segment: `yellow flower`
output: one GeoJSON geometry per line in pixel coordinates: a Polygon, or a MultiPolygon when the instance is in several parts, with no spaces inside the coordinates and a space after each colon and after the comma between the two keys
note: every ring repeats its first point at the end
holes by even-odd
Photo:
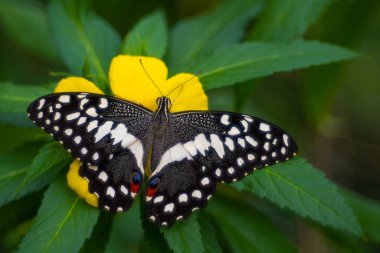
{"type": "MultiPolygon", "coordinates": [[[[166,80],[168,72],[166,65],[159,59],[148,57],[123,55],[119,55],[112,60],[109,73],[109,77],[111,90],[114,96],[136,103],[153,111],[157,110],[156,99],[161,95],[159,91],[149,78],[149,75],[165,97],[168,93],[172,103],[171,112],[175,112],[193,110],[208,110],[208,104],[207,97],[197,77],[192,74],[186,73],[180,73],[166,80]],[[148,75],[146,74],[140,63],[140,59],[148,75]],[[175,88],[184,83],[186,84],[176,89],[175,88]],[[172,93],[169,93],[174,89],[172,93]]],[[[88,191],[88,184],[86,180],[79,176],[80,161],[74,160],[67,175],[68,184],[78,195],[86,200],[92,206],[98,206],[98,201],[97,197],[88,191]]],[[[103,92],[93,83],[81,77],[69,77],[60,81],[56,87],[55,92],[85,92],[103,94],[103,92]]]]}

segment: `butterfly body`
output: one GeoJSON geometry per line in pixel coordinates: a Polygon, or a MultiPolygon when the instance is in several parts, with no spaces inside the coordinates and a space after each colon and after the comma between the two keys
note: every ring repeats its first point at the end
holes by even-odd
{"type": "Polygon", "coordinates": [[[89,191],[97,196],[99,208],[114,212],[125,211],[129,208],[143,181],[145,168],[150,167],[150,176],[146,190],[147,214],[150,220],[157,224],[170,227],[176,221],[187,217],[194,211],[205,207],[215,191],[217,183],[238,181],[255,170],[289,159],[294,156],[297,148],[293,139],[278,127],[260,119],[242,114],[227,112],[202,111],[170,112],[171,102],[167,97],[157,98],[157,110],[153,112],[139,105],[109,96],[85,93],[57,93],[40,98],[33,102],[28,109],[29,118],[63,144],[73,156],[81,161],[79,174],[88,181],[89,191]]]}

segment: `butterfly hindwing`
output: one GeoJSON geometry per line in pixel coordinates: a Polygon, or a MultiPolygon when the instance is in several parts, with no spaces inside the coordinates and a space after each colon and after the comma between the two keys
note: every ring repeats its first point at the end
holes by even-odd
{"type": "Polygon", "coordinates": [[[131,191],[131,184],[133,183],[131,179],[133,174],[139,172],[134,161],[133,156],[130,151],[124,150],[112,159],[98,166],[81,164],[79,171],[79,175],[87,180],[89,185],[89,192],[95,195],[98,199],[98,207],[101,209],[105,209],[111,212],[121,212],[129,209],[132,203],[136,193],[131,191]]]}
{"type": "MultiPolygon", "coordinates": [[[[150,220],[157,224],[170,227],[175,221],[187,218],[193,211],[206,207],[208,201],[214,193],[216,188],[216,182],[210,177],[209,172],[211,170],[204,168],[199,170],[199,164],[193,160],[189,161],[174,162],[169,164],[158,174],[153,177],[159,177],[159,186],[153,198],[147,202],[147,206],[148,216],[150,220]]],[[[152,180],[151,178],[148,182],[148,193],[149,193],[152,180]]]]}
{"type": "Polygon", "coordinates": [[[294,156],[297,150],[295,142],[281,129],[274,125],[260,119],[241,114],[224,112],[187,112],[183,113],[173,114],[165,137],[164,148],[152,153],[152,174],[148,184],[157,177],[160,182],[155,194],[151,199],[147,195],[148,205],[148,215],[155,223],[170,226],[178,219],[187,217],[192,211],[206,206],[208,199],[213,195],[217,182],[231,182],[238,181],[253,171],[288,159],[294,156]],[[179,203],[180,194],[186,194],[188,202],[186,211],[179,203]],[[177,180],[166,180],[167,175],[171,175],[177,180]]]}
{"type": "Polygon", "coordinates": [[[142,180],[144,173],[144,166],[146,162],[146,131],[153,114],[149,111],[132,103],[104,95],[84,93],[57,93],[39,98],[28,107],[28,115],[35,124],[49,133],[57,140],[76,158],[81,161],[80,175],[89,181],[89,191],[98,196],[100,208],[110,209],[110,211],[117,211],[119,207],[125,210],[129,207],[134,196],[131,192],[131,182],[133,173],[138,173],[142,180]]]}

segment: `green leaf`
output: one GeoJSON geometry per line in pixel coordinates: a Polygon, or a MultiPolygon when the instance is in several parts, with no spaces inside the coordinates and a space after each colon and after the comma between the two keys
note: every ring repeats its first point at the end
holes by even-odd
{"type": "Polygon", "coordinates": [[[62,179],[55,182],[50,186],[46,192],[40,208],[31,228],[23,239],[20,245],[20,252],[36,253],[45,252],[52,252],[56,253],[63,252],[78,252],[84,242],[91,234],[93,228],[97,221],[100,212],[95,208],[88,205],[71,191],[66,184],[66,180],[62,179]]]}
{"type": "Polygon", "coordinates": [[[282,41],[288,41],[301,38],[306,31],[317,19],[332,1],[330,0],[294,0],[290,1],[274,0],[270,0],[258,22],[252,29],[248,36],[248,40],[282,41]]]}
{"type": "Polygon", "coordinates": [[[272,223],[272,221],[256,210],[248,206],[242,204],[231,199],[221,199],[216,197],[210,204],[207,209],[212,215],[217,222],[218,230],[224,235],[225,241],[234,252],[239,253],[249,252],[266,253],[274,252],[273,253],[281,252],[285,253],[292,252],[297,252],[296,248],[288,240],[272,223]]]}
{"type": "Polygon", "coordinates": [[[346,199],[348,203],[351,207],[358,220],[358,221],[362,228],[364,237],[367,239],[377,243],[378,245],[380,242],[380,219],[379,221],[380,213],[380,202],[372,200],[364,196],[359,195],[355,193],[346,191],[342,191],[343,195],[346,199]]]}
{"type": "Polygon", "coordinates": [[[353,52],[339,47],[312,41],[296,41],[291,43],[273,43],[269,42],[257,43],[245,43],[222,48],[217,50],[209,56],[205,56],[191,63],[178,67],[177,72],[188,72],[195,73],[202,69],[202,72],[199,77],[205,89],[209,89],[232,85],[236,83],[255,78],[267,76],[276,72],[287,71],[323,64],[350,59],[358,55],[353,52]]]}
{"type": "Polygon", "coordinates": [[[30,168],[24,178],[23,183],[26,184],[37,178],[41,175],[45,173],[49,173],[53,169],[59,171],[64,168],[68,168],[69,165],[72,159],[72,157],[66,152],[61,144],[55,141],[51,141],[43,146],[39,151],[35,158],[34,158],[30,168]]]}
{"type": "Polygon", "coordinates": [[[178,252],[185,253],[199,253],[204,252],[205,249],[202,240],[201,236],[200,227],[195,214],[194,214],[184,221],[180,221],[175,223],[170,229],[163,228],[162,230],[169,246],[174,252],[174,253],[178,252]]]}
{"type": "Polygon", "coordinates": [[[216,228],[214,226],[211,221],[211,219],[207,214],[206,212],[200,212],[198,216],[198,220],[199,224],[201,224],[200,228],[202,239],[206,253],[219,253],[223,252],[221,247],[219,244],[216,232],[216,228]]]}
{"type": "Polygon", "coordinates": [[[57,60],[58,56],[51,42],[47,21],[47,13],[43,5],[39,2],[30,0],[26,1],[15,0],[13,1],[0,1],[0,18],[2,27],[19,46],[39,56],[43,56],[50,60],[57,60]],[[33,43],[31,43],[31,38],[33,38],[33,43]]]}
{"type": "Polygon", "coordinates": [[[233,44],[239,41],[244,36],[246,23],[258,14],[262,8],[263,4],[262,0],[237,0],[232,3],[227,0],[209,14],[185,20],[176,24],[170,35],[170,45],[168,57],[168,66],[174,66],[192,60],[197,56],[213,51],[216,48],[233,44]]]}
{"type": "Polygon", "coordinates": [[[2,112],[15,114],[15,113],[24,115],[26,120],[26,112],[27,108],[32,101],[41,96],[52,92],[48,88],[44,87],[17,85],[7,82],[6,83],[2,82],[0,85],[0,114],[2,112]]]}
{"type": "MultiPolygon", "coordinates": [[[[72,74],[77,75],[81,75],[86,60],[87,60],[91,71],[90,74],[95,77],[96,84],[106,92],[107,75],[110,62],[113,57],[118,53],[120,46],[121,38],[111,26],[94,13],[82,11],[77,13],[78,17],[72,13],[69,8],[65,8],[64,1],[52,0],[49,10],[49,19],[55,40],[62,57],[72,74]]],[[[79,1],[74,3],[81,4],[79,1]]],[[[72,1],[70,7],[74,4],[72,1]]]]}
{"type": "Polygon", "coordinates": [[[141,252],[150,252],[165,253],[170,252],[170,249],[167,241],[164,236],[161,232],[159,227],[155,224],[148,220],[147,216],[145,199],[140,197],[139,200],[141,223],[142,221],[142,227],[144,231],[144,240],[141,248],[142,248],[141,252]]]}
{"type": "Polygon", "coordinates": [[[168,35],[167,26],[166,22],[165,15],[162,11],[157,11],[140,20],[126,36],[123,43],[121,52],[124,54],[135,55],[141,55],[162,58],[165,53],[168,43],[168,35]]]}
{"type": "Polygon", "coordinates": [[[350,232],[359,236],[362,234],[361,229],[351,209],[337,190],[337,187],[329,181],[325,179],[323,173],[313,167],[301,158],[295,158],[285,163],[281,163],[274,166],[256,172],[235,185],[239,190],[243,189],[254,193],[272,202],[281,207],[285,207],[297,213],[302,217],[306,217],[323,225],[337,229],[350,232]]]}
{"type": "Polygon", "coordinates": [[[116,215],[115,214],[109,240],[106,248],[105,253],[124,252],[138,252],[140,242],[144,239],[144,231],[142,227],[140,216],[140,210],[139,203],[140,202],[136,201],[127,212],[116,215]]]}
{"type": "Polygon", "coordinates": [[[17,148],[24,149],[25,145],[37,142],[43,141],[46,137],[46,133],[42,129],[34,127],[25,127],[7,124],[0,124],[0,138],[2,141],[2,143],[7,143],[7,145],[0,145],[0,153],[5,153],[14,151],[17,148]]]}
{"type": "Polygon", "coordinates": [[[23,185],[22,182],[24,177],[27,173],[30,168],[29,165],[35,155],[35,147],[31,145],[28,149],[26,146],[23,150],[12,153],[0,154],[0,206],[8,203],[12,201],[20,198],[32,192],[39,190],[51,182],[56,176],[56,175],[52,173],[47,175],[42,176],[28,183],[23,185]]]}
{"type": "Polygon", "coordinates": [[[101,212],[98,219],[96,224],[93,229],[92,233],[89,239],[87,239],[83,245],[80,250],[80,253],[85,253],[89,252],[94,253],[104,253],[108,240],[109,242],[110,233],[112,225],[113,218],[115,214],[107,212],[101,212]]]}

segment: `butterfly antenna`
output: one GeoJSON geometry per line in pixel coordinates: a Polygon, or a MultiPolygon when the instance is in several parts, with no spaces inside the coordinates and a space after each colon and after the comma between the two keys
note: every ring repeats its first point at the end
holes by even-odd
{"type": "Polygon", "coordinates": [[[183,85],[189,82],[196,77],[198,77],[198,76],[201,72],[202,71],[198,71],[197,73],[187,80],[177,86],[169,92],[166,96],[167,97],[174,91],[179,87],[182,86],[183,88],[183,85]]]}
{"type": "Polygon", "coordinates": [[[149,78],[150,80],[155,86],[161,95],[163,98],[164,96],[161,91],[157,85],[153,80],[146,70],[142,62],[142,59],[139,59],[140,64],[142,67],[144,71],[149,78]]]}
{"type": "Polygon", "coordinates": [[[180,89],[180,90],[177,95],[173,100],[171,103],[170,108],[170,110],[172,105],[173,105],[180,94],[184,86],[182,85],[180,89]]]}

